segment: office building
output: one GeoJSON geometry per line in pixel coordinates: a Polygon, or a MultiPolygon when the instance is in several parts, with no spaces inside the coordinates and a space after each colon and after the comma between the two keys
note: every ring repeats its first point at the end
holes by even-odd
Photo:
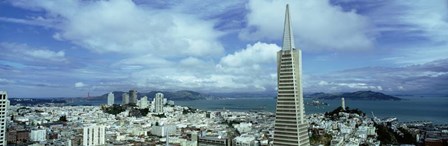
{"type": "Polygon", "coordinates": [[[83,128],[83,145],[86,146],[90,146],[105,145],[105,126],[98,125],[92,124],[94,125],[89,125],[83,128]]]}
{"type": "Polygon", "coordinates": [[[123,93],[122,96],[122,105],[130,104],[129,103],[129,94],[127,93],[123,93]]]}
{"type": "Polygon", "coordinates": [[[5,145],[7,144],[6,139],[6,125],[7,121],[6,114],[8,106],[8,96],[6,91],[0,91],[0,145],[5,145]]]}
{"type": "Polygon", "coordinates": [[[310,146],[308,132],[308,124],[305,119],[305,115],[303,99],[302,82],[302,74],[301,49],[295,47],[293,33],[290,20],[289,7],[287,4],[285,14],[283,43],[282,50],[277,52],[277,65],[278,93],[276,109],[276,115],[274,129],[274,146],[310,146]]]}
{"type": "Polygon", "coordinates": [[[137,91],[135,90],[130,90],[129,93],[129,103],[134,104],[138,103],[137,102],[137,91]]]}
{"type": "Polygon", "coordinates": [[[114,104],[114,98],[115,98],[113,93],[111,92],[110,92],[107,97],[107,104],[110,106],[114,104]]]}
{"type": "Polygon", "coordinates": [[[157,113],[163,113],[163,99],[164,95],[161,93],[156,93],[154,100],[154,112],[157,113]]]}

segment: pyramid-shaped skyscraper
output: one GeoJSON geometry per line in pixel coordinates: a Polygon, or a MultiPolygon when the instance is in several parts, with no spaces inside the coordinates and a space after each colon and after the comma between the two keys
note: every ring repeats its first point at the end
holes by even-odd
{"type": "Polygon", "coordinates": [[[274,146],[309,146],[308,124],[305,118],[302,83],[302,74],[301,49],[295,48],[292,28],[290,20],[289,7],[287,4],[284,25],[283,47],[277,54],[277,66],[278,92],[276,110],[276,115],[274,131],[274,146]]]}

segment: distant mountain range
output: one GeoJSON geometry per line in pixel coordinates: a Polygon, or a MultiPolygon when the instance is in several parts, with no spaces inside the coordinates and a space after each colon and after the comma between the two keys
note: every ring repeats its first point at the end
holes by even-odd
{"type": "Polygon", "coordinates": [[[356,92],[336,93],[325,93],[321,92],[317,93],[309,94],[304,95],[305,98],[309,98],[320,99],[328,100],[339,99],[343,97],[346,99],[351,100],[393,100],[398,101],[396,100],[401,100],[403,99],[393,96],[384,94],[379,92],[367,91],[356,91],[356,92]]]}
{"type": "MultiPolygon", "coordinates": [[[[179,101],[184,100],[200,100],[215,99],[238,98],[267,98],[275,96],[275,94],[263,93],[223,93],[203,94],[198,92],[187,90],[182,90],[173,92],[167,91],[162,91],[140,92],[137,93],[138,99],[142,98],[143,96],[147,96],[150,100],[154,98],[155,94],[159,92],[163,93],[165,98],[169,100],[179,101]]],[[[308,94],[304,94],[304,98],[308,98],[328,100],[339,99],[343,97],[348,100],[401,100],[403,99],[393,96],[384,94],[379,92],[367,91],[355,91],[357,92],[335,93],[323,93],[323,92],[308,94]]],[[[114,91],[113,94],[114,94],[116,103],[122,101],[122,97],[123,93],[128,93],[121,91],[114,91]]],[[[92,97],[95,99],[106,99],[108,94],[106,93],[97,97],[92,97]]]]}
{"type": "MultiPolygon", "coordinates": [[[[172,92],[166,91],[160,91],[142,92],[138,92],[137,95],[138,99],[142,98],[143,96],[147,96],[149,100],[154,98],[156,93],[160,93],[159,92],[164,94],[164,98],[166,98],[169,100],[173,100],[177,101],[182,100],[204,100],[210,98],[212,98],[213,97],[209,95],[205,95],[198,92],[186,90],[183,90],[179,91],[172,92]]],[[[124,93],[128,93],[129,92],[118,91],[114,91],[112,92],[114,95],[116,103],[117,102],[122,101],[122,96],[124,93]]],[[[95,98],[107,98],[108,93],[106,93],[102,95],[95,98]]]]}

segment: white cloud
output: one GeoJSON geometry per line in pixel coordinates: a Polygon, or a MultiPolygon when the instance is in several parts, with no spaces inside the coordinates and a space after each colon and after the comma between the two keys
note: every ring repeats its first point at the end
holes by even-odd
{"type": "Polygon", "coordinates": [[[312,0],[290,1],[251,0],[248,5],[249,13],[247,17],[248,21],[248,27],[240,35],[241,38],[250,39],[260,39],[264,38],[276,40],[282,37],[285,7],[288,2],[290,5],[290,10],[294,33],[296,37],[296,47],[302,48],[307,51],[326,50],[361,50],[373,47],[374,41],[370,27],[369,20],[365,17],[358,14],[354,11],[344,12],[341,7],[331,5],[328,0],[312,0]]]}
{"type": "Polygon", "coordinates": [[[77,88],[82,88],[86,86],[88,86],[82,82],[77,82],[73,85],[77,88]]]}
{"type": "Polygon", "coordinates": [[[248,44],[245,49],[243,49],[232,54],[230,54],[222,58],[220,62],[223,66],[237,67],[244,66],[248,66],[261,63],[274,63],[276,58],[277,53],[281,48],[275,44],[270,44],[258,42],[252,45],[248,44]]]}
{"type": "Polygon", "coordinates": [[[45,19],[54,20],[57,31],[53,37],[58,40],[66,40],[93,51],[98,52],[117,52],[131,54],[151,54],[159,56],[178,56],[189,55],[193,56],[212,55],[219,55],[223,53],[223,47],[217,39],[223,33],[213,29],[214,23],[211,21],[205,21],[190,15],[175,12],[167,10],[157,10],[135,5],[132,1],[113,0],[109,1],[40,1],[37,0],[33,1],[12,1],[15,5],[28,8],[43,9],[49,13],[45,19]]]}
{"type": "Polygon", "coordinates": [[[26,54],[33,57],[37,58],[53,60],[54,59],[58,60],[58,58],[63,58],[65,57],[65,53],[64,51],[60,51],[56,52],[48,50],[28,50],[30,51],[26,51],[25,54],[26,54]]]}
{"type": "Polygon", "coordinates": [[[57,51],[53,51],[48,49],[42,48],[35,48],[31,47],[27,44],[10,43],[4,42],[0,42],[0,48],[2,49],[3,53],[1,56],[3,55],[11,57],[16,58],[20,56],[22,61],[23,60],[27,60],[35,62],[36,61],[49,61],[62,62],[66,62],[67,60],[65,56],[65,52],[63,50],[57,51]]]}
{"type": "Polygon", "coordinates": [[[378,31],[384,35],[384,37],[390,37],[390,41],[395,41],[400,45],[393,44],[385,47],[388,54],[393,54],[381,60],[393,62],[392,63],[403,65],[422,64],[441,59],[445,59],[448,53],[448,28],[448,0],[417,1],[395,0],[382,5],[368,14],[372,19],[375,24],[379,26],[378,31]],[[400,37],[391,37],[386,34],[399,34],[400,37]]]}
{"type": "Polygon", "coordinates": [[[15,83],[15,81],[7,79],[1,78],[0,79],[0,84],[10,84],[15,83]]]}
{"type": "Polygon", "coordinates": [[[447,84],[446,79],[448,79],[448,59],[443,59],[423,64],[400,67],[373,67],[353,69],[335,72],[325,75],[312,75],[305,79],[305,91],[310,92],[318,92],[325,91],[336,92],[345,91],[368,90],[391,92],[394,93],[405,92],[409,94],[446,94],[448,90],[446,88],[447,84]]]}

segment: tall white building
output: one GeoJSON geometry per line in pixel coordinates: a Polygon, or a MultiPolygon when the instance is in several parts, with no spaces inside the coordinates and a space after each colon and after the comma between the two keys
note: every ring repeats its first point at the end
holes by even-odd
{"type": "Polygon", "coordinates": [[[108,100],[107,104],[111,106],[112,105],[113,105],[115,101],[114,100],[115,98],[113,93],[111,92],[110,92],[107,97],[107,102],[108,100]]]}
{"type": "Polygon", "coordinates": [[[94,125],[89,125],[83,128],[83,146],[91,146],[104,145],[105,143],[105,126],[92,124],[94,125]]]}
{"type": "Polygon", "coordinates": [[[6,141],[6,118],[7,120],[6,115],[7,109],[9,105],[8,104],[8,96],[6,91],[0,91],[0,145],[2,145],[6,146],[7,142],[6,141]]]}
{"type": "Polygon", "coordinates": [[[345,111],[346,107],[345,106],[345,100],[343,96],[341,99],[341,106],[344,111],[345,111]]]}
{"type": "Polygon", "coordinates": [[[278,93],[276,109],[276,116],[274,130],[274,146],[306,146],[310,145],[308,133],[308,124],[304,117],[305,115],[303,99],[302,82],[302,74],[301,49],[295,47],[293,33],[290,20],[289,7],[287,4],[285,15],[283,43],[282,50],[277,52],[277,63],[278,93]]]}
{"type": "Polygon", "coordinates": [[[156,93],[154,100],[154,112],[157,113],[163,113],[163,99],[164,95],[161,93],[156,93]]]}
{"type": "Polygon", "coordinates": [[[122,96],[122,105],[129,104],[129,94],[127,93],[123,93],[122,96]]]}
{"type": "Polygon", "coordinates": [[[138,99],[137,106],[141,109],[143,109],[148,108],[149,104],[148,98],[149,97],[146,96],[142,97],[139,101],[138,99]]]}

